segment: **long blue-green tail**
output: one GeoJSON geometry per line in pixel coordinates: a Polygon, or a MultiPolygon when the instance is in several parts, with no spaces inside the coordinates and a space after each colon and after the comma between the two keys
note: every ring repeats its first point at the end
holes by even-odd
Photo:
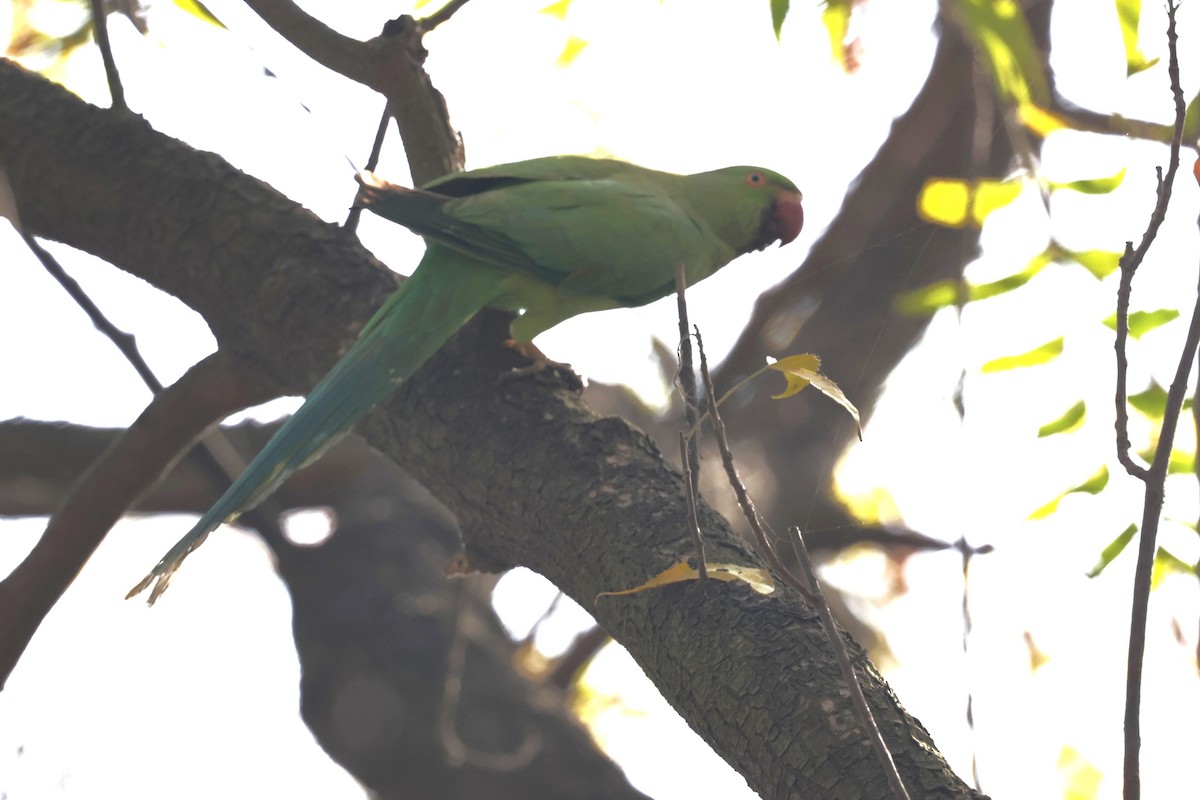
{"type": "Polygon", "coordinates": [[[126,597],[133,597],[154,583],[148,602],[152,604],[167,587],[171,576],[186,556],[203,542],[209,533],[260,503],[294,472],[317,458],[351,429],[358,419],[414,373],[446,340],[484,306],[497,297],[502,288],[503,273],[434,243],[417,269],[368,322],[354,345],[308,396],[301,408],[285,423],[211,509],[195,525],[126,597]]]}

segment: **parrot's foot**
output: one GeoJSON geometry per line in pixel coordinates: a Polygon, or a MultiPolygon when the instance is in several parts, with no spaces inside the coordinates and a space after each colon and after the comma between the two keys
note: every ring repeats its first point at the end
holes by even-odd
{"type": "Polygon", "coordinates": [[[510,339],[504,343],[515,350],[531,362],[527,366],[515,368],[501,378],[504,380],[511,380],[530,377],[545,371],[550,370],[560,375],[575,392],[582,393],[584,386],[583,380],[573,369],[569,363],[555,361],[550,359],[532,343],[520,343],[510,339]]]}

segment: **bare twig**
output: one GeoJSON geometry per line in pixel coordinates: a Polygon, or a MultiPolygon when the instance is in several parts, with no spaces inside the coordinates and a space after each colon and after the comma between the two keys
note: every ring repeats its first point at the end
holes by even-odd
{"type": "MultiPolygon", "coordinates": [[[[364,168],[368,172],[374,171],[377,165],[389,123],[392,117],[389,109],[385,103],[370,154],[364,168]]],[[[354,233],[356,229],[364,207],[355,203],[351,208],[343,227],[347,233],[354,233]]]]}
{"type": "Polygon", "coordinates": [[[1164,498],[1164,487],[1188,378],[1200,344],[1200,285],[1183,351],[1168,396],[1155,454],[1149,469],[1130,470],[1128,431],[1122,421],[1127,421],[1125,389],[1127,318],[1132,279],[1164,220],[1173,182],[1179,163],[1179,152],[1186,113],[1180,80],[1177,47],[1176,18],[1177,2],[1168,0],[1168,20],[1169,74],[1176,112],[1175,127],[1170,150],[1170,160],[1165,178],[1159,173],[1158,199],[1145,234],[1136,250],[1127,249],[1121,264],[1121,282],[1118,294],[1117,348],[1118,370],[1117,380],[1118,454],[1126,468],[1146,483],[1137,566],[1134,579],[1126,685],[1123,800],[1137,800],[1140,796],[1140,706],[1149,597],[1156,547],[1156,539],[1164,498]]]}
{"type": "MultiPolygon", "coordinates": [[[[972,557],[979,551],[970,546],[965,537],[961,537],[955,544],[961,555],[963,580],[962,589],[962,605],[961,609],[963,630],[962,647],[965,661],[969,662],[971,633],[973,625],[969,601],[969,570],[972,557]]],[[[972,739],[971,760],[973,786],[982,792],[978,769],[978,753],[975,740],[976,736],[974,720],[974,696],[971,684],[969,681],[966,705],[966,722],[972,739]]]]}
{"type": "Polygon", "coordinates": [[[689,333],[690,327],[686,302],[686,279],[684,263],[680,262],[676,265],[675,276],[680,340],[678,377],[685,415],[685,433],[681,433],[679,438],[682,468],[685,476],[690,517],[689,526],[697,561],[697,569],[701,581],[707,580],[708,576],[703,541],[698,522],[697,505],[697,496],[699,492],[699,441],[696,429],[698,413],[698,400],[691,344],[689,333]]]}
{"type": "Polygon", "coordinates": [[[164,390],[117,441],[79,479],[28,556],[0,584],[0,687],[6,679],[42,620],[69,585],[110,528],[149,486],[166,471],[202,431],[232,412],[267,399],[258,388],[238,380],[218,354],[199,362],[172,386],[164,390]]]}
{"type": "Polygon", "coordinates": [[[107,319],[96,305],[73,278],[69,276],[58,261],[29,233],[21,231],[22,238],[45,269],[62,287],[87,315],[97,329],[109,338],[135,370],[152,393],[157,394],[163,391],[163,386],[154,374],[138,350],[135,338],[130,334],[120,330],[107,319]]]}
{"type": "Polygon", "coordinates": [[[451,0],[438,11],[418,21],[423,32],[427,32],[432,30],[447,21],[469,1],[467,0],[451,0]]]}
{"type": "Polygon", "coordinates": [[[689,513],[688,529],[692,539],[697,562],[697,570],[700,580],[704,581],[708,579],[706,558],[704,551],[704,543],[698,520],[697,503],[696,476],[692,468],[693,456],[690,445],[695,441],[695,437],[689,438],[685,432],[679,432],[679,444],[681,460],[687,492],[687,502],[689,513]]]}
{"type": "Polygon", "coordinates": [[[94,38],[101,53],[111,97],[111,108],[127,112],[128,108],[125,98],[122,85],[113,55],[107,29],[107,14],[105,13],[103,0],[91,0],[91,9],[94,38]]]}
{"type": "Polygon", "coordinates": [[[837,661],[851,692],[851,699],[871,739],[872,746],[887,777],[894,796],[900,800],[908,800],[909,795],[870,708],[866,701],[852,664],[827,603],[824,598],[799,527],[791,527],[789,531],[792,545],[805,579],[816,600],[815,606],[827,633],[837,661]]]}

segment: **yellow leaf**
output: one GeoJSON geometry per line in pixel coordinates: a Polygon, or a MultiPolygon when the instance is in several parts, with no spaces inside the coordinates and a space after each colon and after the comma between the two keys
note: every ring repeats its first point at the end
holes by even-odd
{"type": "Polygon", "coordinates": [[[565,45],[556,62],[556,66],[562,68],[570,65],[587,46],[589,42],[577,36],[571,35],[565,45]]]}
{"type": "MultiPolygon", "coordinates": [[[[761,594],[771,594],[774,590],[774,584],[766,570],[738,565],[717,563],[706,565],[709,578],[725,582],[742,581],[761,594]]],[[[627,596],[677,583],[697,580],[700,573],[685,560],[674,564],[638,586],[626,590],[599,592],[596,596],[594,603],[603,597],[627,596]]]]}
{"type": "Polygon", "coordinates": [[[559,0],[539,10],[539,13],[545,14],[560,19],[565,19],[568,11],[571,4],[572,0],[559,0]]]}
{"type": "Polygon", "coordinates": [[[1021,192],[1022,184],[1020,180],[997,181],[993,180],[982,180],[971,182],[949,178],[933,178],[926,181],[917,200],[918,214],[927,221],[947,227],[958,228],[970,225],[980,227],[989,214],[1013,201],[1021,192]]]}
{"type": "Polygon", "coordinates": [[[967,223],[970,199],[970,188],[966,181],[947,179],[930,179],[925,183],[918,198],[918,213],[927,221],[947,227],[964,227],[967,223]]]}
{"type": "Polygon", "coordinates": [[[820,372],[820,358],[814,354],[797,354],[767,365],[772,369],[782,372],[787,380],[787,386],[783,393],[772,395],[772,399],[783,399],[799,392],[811,382],[807,376],[820,372]]]}
{"type": "Polygon", "coordinates": [[[1094,766],[1080,753],[1069,745],[1064,745],[1061,750],[1057,765],[1063,784],[1062,797],[1066,800],[1092,800],[1099,796],[1099,790],[1104,774],[1094,766]]]}
{"type": "Polygon", "coordinates": [[[1018,120],[1028,130],[1037,136],[1044,138],[1053,132],[1069,128],[1069,123],[1062,117],[1032,102],[1021,102],[1016,110],[1018,120]]]}
{"type": "Polygon", "coordinates": [[[797,393],[810,384],[819,391],[846,409],[855,422],[860,440],[862,433],[860,416],[857,409],[846,397],[840,388],[830,379],[819,372],[820,359],[811,353],[791,356],[767,365],[770,368],[782,372],[788,381],[784,391],[777,395],[773,395],[771,399],[783,399],[797,393]]]}

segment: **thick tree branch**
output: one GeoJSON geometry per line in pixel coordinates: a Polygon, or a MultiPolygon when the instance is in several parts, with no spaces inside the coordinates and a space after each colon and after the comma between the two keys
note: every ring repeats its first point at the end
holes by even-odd
{"type": "MultiPolygon", "coordinates": [[[[28,230],[89,250],[169,291],[205,314],[223,349],[258,371],[273,385],[303,389],[317,379],[394,282],[361,249],[269,188],[132,120],[116,118],[11,65],[0,64],[0,151],[28,230]]],[[[545,379],[498,383],[504,324],[466,329],[359,428],[369,441],[404,466],[457,514],[472,562],[486,568],[526,563],[586,606],[601,591],[632,585],[691,553],[682,480],[647,439],[620,420],[598,418],[570,390],[547,391],[545,379]]],[[[850,704],[838,693],[839,673],[817,619],[795,593],[783,589],[766,598],[735,586],[704,592],[687,586],[600,603],[596,617],[632,653],[671,703],[765,797],[823,794],[834,785],[843,797],[878,798],[886,792],[886,779],[861,739],[850,704]]],[[[858,654],[862,686],[907,785],[947,798],[977,796],[950,772],[919,723],[906,715],[877,673],[858,654]]],[[[755,560],[721,518],[704,505],[698,512],[713,559],[753,564],[755,560]]]]}

